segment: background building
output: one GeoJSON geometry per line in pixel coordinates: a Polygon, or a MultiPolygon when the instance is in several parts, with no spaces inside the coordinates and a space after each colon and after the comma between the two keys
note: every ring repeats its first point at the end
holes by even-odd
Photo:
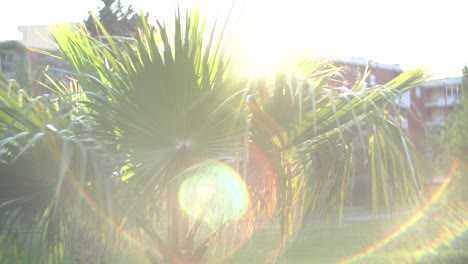
{"type": "Polygon", "coordinates": [[[344,57],[342,58],[332,58],[331,60],[333,65],[340,68],[340,72],[336,74],[333,86],[340,86],[351,87],[366,74],[368,74],[364,81],[365,81],[364,85],[368,87],[385,84],[401,74],[403,72],[399,64],[389,64],[377,63],[372,60],[367,60],[362,58],[344,57]]]}
{"type": "Polygon", "coordinates": [[[34,96],[47,92],[42,85],[38,85],[37,81],[41,81],[47,83],[47,79],[41,78],[44,71],[54,80],[65,78],[68,67],[65,61],[37,52],[39,50],[54,54],[58,53],[53,44],[52,38],[47,26],[22,26],[17,29],[24,34],[22,40],[9,40],[0,42],[0,71],[4,74],[7,79],[14,79],[18,81],[20,85],[31,90],[31,95],[34,96]]]}
{"type": "Polygon", "coordinates": [[[434,158],[437,151],[434,144],[437,136],[441,130],[446,124],[449,114],[453,109],[454,105],[461,94],[461,87],[462,77],[453,77],[449,78],[427,81],[422,85],[413,89],[409,92],[410,104],[404,104],[403,107],[404,114],[402,114],[405,118],[408,126],[407,131],[417,150],[422,153],[428,158],[434,158]]]}
{"type": "Polygon", "coordinates": [[[27,50],[23,43],[19,41],[13,40],[7,41],[0,41],[0,71],[4,74],[6,78],[11,79],[16,79],[19,68],[26,66],[27,50]]]}

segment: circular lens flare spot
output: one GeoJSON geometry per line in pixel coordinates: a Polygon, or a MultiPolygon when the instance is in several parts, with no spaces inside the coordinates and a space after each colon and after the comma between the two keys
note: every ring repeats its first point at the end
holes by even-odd
{"type": "Polygon", "coordinates": [[[249,204],[249,196],[243,181],[235,171],[229,166],[223,163],[210,161],[192,167],[183,173],[186,179],[181,186],[178,192],[178,198],[182,209],[192,218],[202,220],[213,228],[218,227],[231,221],[241,219],[247,211],[249,204]]]}

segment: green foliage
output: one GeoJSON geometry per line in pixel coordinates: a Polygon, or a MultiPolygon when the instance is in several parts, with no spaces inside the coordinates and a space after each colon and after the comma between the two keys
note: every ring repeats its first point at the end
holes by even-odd
{"type": "Polygon", "coordinates": [[[92,36],[97,37],[101,36],[103,33],[99,27],[96,23],[96,19],[97,19],[106,27],[106,31],[113,36],[130,37],[136,33],[138,28],[142,26],[140,14],[134,10],[132,6],[128,6],[126,10],[124,8],[120,0],[102,0],[104,6],[99,10],[99,14],[95,17],[90,13],[88,17],[84,22],[86,27],[92,36]]]}
{"type": "MultiPolygon", "coordinates": [[[[8,231],[3,243],[16,246],[21,254],[21,244],[38,238],[31,235],[26,241],[18,241],[16,229],[24,227],[39,232],[44,262],[64,262],[85,244],[92,254],[85,257],[96,262],[112,261],[118,251],[136,255],[157,263],[159,258],[175,262],[196,263],[219,260],[228,256],[259,229],[261,220],[276,219],[280,227],[279,250],[297,232],[302,220],[310,215],[329,215],[337,208],[341,211],[353,182],[355,167],[354,148],[360,147],[365,150],[372,168],[373,203],[375,210],[394,209],[400,204],[409,205],[417,204],[418,172],[413,166],[411,145],[389,110],[395,110],[394,98],[424,80],[422,71],[418,69],[408,71],[386,85],[366,89],[358,82],[352,89],[331,87],[327,84],[332,71],[322,69],[326,62],[302,65],[309,75],[298,78],[292,73],[285,72],[272,76],[240,78],[236,71],[236,47],[241,45],[226,32],[226,24],[215,23],[211,29],[206,26],[206,19],[195,10],[188,10],[184,17],[177,11],[172,30],[162,23],[152,28],[145,19],[133,38],[115,38],[100,21],[95,23],[102,33],[99,39],[93,37],[85,27],[72,29],[67,25],[58,26],[53,32],[60,55],[74,69],[70,84],[52,82],[48,87],[55,95],[30,98],[10,83],[2,82],[1,128],[1,180],[6,183],[0,193],[0,212],[1,228],[8,231]],[[193,171],[211,171],[218,167],[197,170],[204,164],[219,164],[230,169],[247,189],[245,195],[251,199],[246,213],[236,220],[220,220],[218,226],[206,222],[206,210],[222,213],[223,208],[206,208],[195,218],[189,216],[180,205],[178,196],[193,171]]],[[[192,199],[202,204],[202,194],[192,199]]],[[[223,199],[217,195],[209,199],[223,199]]]]}
{"type": "Polygon", "coordinates": [[[468,161],[466,155],[468,152],[468,140],[467,142],[468,134],[468,98],[466,95],[468,91],[468,66],[465,66],[463,72],[463,76],[461,88],[461,96],[459,100],[455,106],[453,112],[449,116],[449,121],[447,126],[441,133],[439,137],[439,143],[442,147],[444,152],[443,155],[456,156],[460,158],[468,165],[468,161]]]}
{"type": "MultiPolygon", "coordinates": [[[[80,230],[83,221],[97,218],[92,209],[82,201],[81,192],[85,191],[96,204],[105,208],[109,206],[110,200],[103,192],[107,184],[100,177],[107,168],[102,164],[97,168],[98,161],[103,159],[101,145],[85,136],[89,133],[86,123],[77,118],[78,110],[72,102],[66,100],[54,99],[47,95],[32,98],[14,82],[7,83],[2,79],[0,85],[1,103],[0,112],[2,116],[0,123],[2,138],[1,143],[0,184],[0,226],[6,235],[2,243],[10,244],[9,248],[16,247],[19,251],[38,238],[37,231],[41,240],[38,261],[60,262],[64,255],[70,255],[74,242],[67,247],[63,246],[64,241],[80,241],[78,237],[89,236],[89,231],[80,230]]],[[[2,256],[7,257],[12,252],[3,252],[2,256]]]]}
{"type": "Polygon", "coordinates": [[[468,197],[465,189],[468,183],[468,175],[467,171],[468,165],[468,107],[468,98],[466,95],[468,91],[468,66],[465,66],[463,70],[463,76],[461,90],[461,95],[454,107],[453,112],[449,113],[448,123],[439,136],[438,143],[442,151],[438,157],[437,164],[440,175],[444,175],[445,178],[452,177],[452,181],[456,182],[450,191],[450,196],[446,198],[449,204],[451,202],[460,203],[463,209],[460,211],[466,211],[466,201],[468,197]]]}

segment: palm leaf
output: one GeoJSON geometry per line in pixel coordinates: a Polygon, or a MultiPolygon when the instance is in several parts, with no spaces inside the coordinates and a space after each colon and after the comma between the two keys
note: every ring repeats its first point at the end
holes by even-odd
{"type": "MultiPolygon", "coordinates": [[[[2,242],[6,249],[19,249],[19,257],[26,248],[39,245],[39,256],[28,255],[42,262],[62,262],[64,256],[71,256],[74,249],[72,244],[64,244],[63,241],[74,241],[85,235],[76,229],[83,224],[77,220],[94,218],[91,207],[82,202],[85,193],[91,196],[100,208],[106,208],[110,201],[102,191],[102,187],[93,190],[105,171],[105,166],[95,167],[91,166],[91,161],[103,160],[103,151],[97,142],[85,136],[86,132],[85,124],[74,116],[73,103],[44,96],[30,98],[16,86],[2,87],[1,91],[9,90],[9,95],[4,93],[3,102],[0,108],[1,114],[10,117],[1,120],[0,125],[2,127],[0,176],[2,181],[0,199],[0,225],[5,232],[2,242]]],[[[10,257],[8,253],[2,255],[6,260],[10,257]]]]}
{"type": "Polygon", "coordinates": [[[147,247],[147,256],[152,262],[158,254],[174,262],[202,262],[208,248],[224,257],[257,230],[259,221],[275,216],[280,226],[279,248],[284,249],[285,244],[308,215],[331,215],[335,210],[340,215],[350,192],[357,164],[356,153],[365,153],[371,165],[374,210],[394,210],[397,204],[418,204],[418,169],[413,164],[412,146],[389,111],[395,112],[394,99],[424,79],[422,70],[410,70],[385,85],[365,89],[359,82],[352,88],[329,86],[334,69],[323,62],[302,65],[302,79],[285,72],[262,79],[247,81],[239,78],[234,67],[237,43],[227,32],[227,22],[217,22],[209,29],[205,18],[196,10],[187,11],[183,17],[177,9],[173,28],[159,21],[155,27],[149,25],[143,16],[142,26],[132,39],[110,36],[100,22],[95,22],[104,34],[97,40],[84,29],[61,25],[52,30],[60,55],[70,66],[70,84],[50,80],[49,88],[57,99],[47,96],[30,98],[13,83],[2,81],[0,117],[2,178],[7,184],[0,194],[1,225],[7,230],[6,243],[21,249],[21,240],[15,231],[23,221],[28,229],[38,229],[45,261],[64,262],[78,244],[69,241],[92,240],[92,245],[104,245],[109,254],[94,256],[97,262],[111,259],[116,253],[112,248],[147,247]],[[201,164],[222,164],[238,174],[247,186],[251,201],[248,212],[237,219],[224,220],[216,226],[199,223],[205,216],[190,217],[180,206],[178,192],[201,164]],[[137,245],[128,243],[119,236],[121,229],[137,237],[137,245]],[[45,169],[40,166],[49,163],[55,164],[45,169]],[[98,236],[93,236],[91,230],[98,230],[98,236]]]}
{"type": "MultiPolygon", "coordinates": [[[[252,97],[250,109],[253,115],[254,133],[252,140],[270,155],[271,160],[285,152],[296,152],[301,158],[303,170],[298,174],[307,179],[307,189],[303,203],[306,209],[306,220],[312,214],[320,216],[330,214],[336,207],[340,216],[344,204],[348,199],[357,166],[354,156],[357,148],[368,149],[363,153],[368,153],[372,170],[372,193],[373,209],[377,212],[383,210],[393,210],[402,205],[419,205],[419,173],[414,163],[412,145],[394,117],[388,111],[396,113],[395,98],[409,89],[421,83],[424,79],[422,70],[414,69],[401,75],[385,85],[367,89],[363,89],[358,83],[351,89],[340,87],[325,87],[333,73],[327,72],[302,82],[288,81],[284,74],[277,76],[275,87],[265,87],[265,81],[257,81],[256,90],[260,105],[252,97]]],[[[287,179],[282,185],[287,185],[287,179]]]]}

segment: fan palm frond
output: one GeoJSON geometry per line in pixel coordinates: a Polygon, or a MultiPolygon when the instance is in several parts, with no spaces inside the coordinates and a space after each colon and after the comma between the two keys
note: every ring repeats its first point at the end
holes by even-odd
{"type": "MultiPolygon", "coordinates": [[[[142,26],[133,38],[110,36],[97,20],[102,35],[96,40],[83,28],[60,25],[52,30],[60,55],[71,67],[70,75],[71,85],[49,79],[49,88],[55,95],[30,98],[13,83],[3,81],[0,91],[1,171],[0,214],[1,226],[9,232],[4,239],[10,245],[20,246],[16,230],[20,227],[38,231],[46,261],[63,262],[76,245],[72,241],[85,237],[108,249],[110,254],[95,256],[96,262],[114,256],[113,247],[121,249],[129,244],[118,237],[130,234],[150,261],[157,262],[159,257],[177,263],[201,263],[212,255],[228,256],[256,231],[262,220],[279,219],[281,249],[308,215],[330,215],[336,208],[340,213],[348,196],[356,171],[358,152],[370,163],[373,205],[376,211],[394,209],[396,204],[417,204],[418,170],[414,164],[412,146],[399,125],[394,99],[425,79],[420,69],[407,71],[387,84],[365,89],[359,82],[352,88],[329,86],[333,72],[325,62],[302,65],[307,75],[300,78],[283,71],[273,77],[246,80],[239,77],[235,69],[237,41],[226,30],[227,24],[217,21],[211,29],[197,10],[190,10],[183,16],[176,11],[173,27],[160,22],[153,28],[142,15],[142,26]]],[[[32,232],[28,242],[36,238],[32,232]]]]}

